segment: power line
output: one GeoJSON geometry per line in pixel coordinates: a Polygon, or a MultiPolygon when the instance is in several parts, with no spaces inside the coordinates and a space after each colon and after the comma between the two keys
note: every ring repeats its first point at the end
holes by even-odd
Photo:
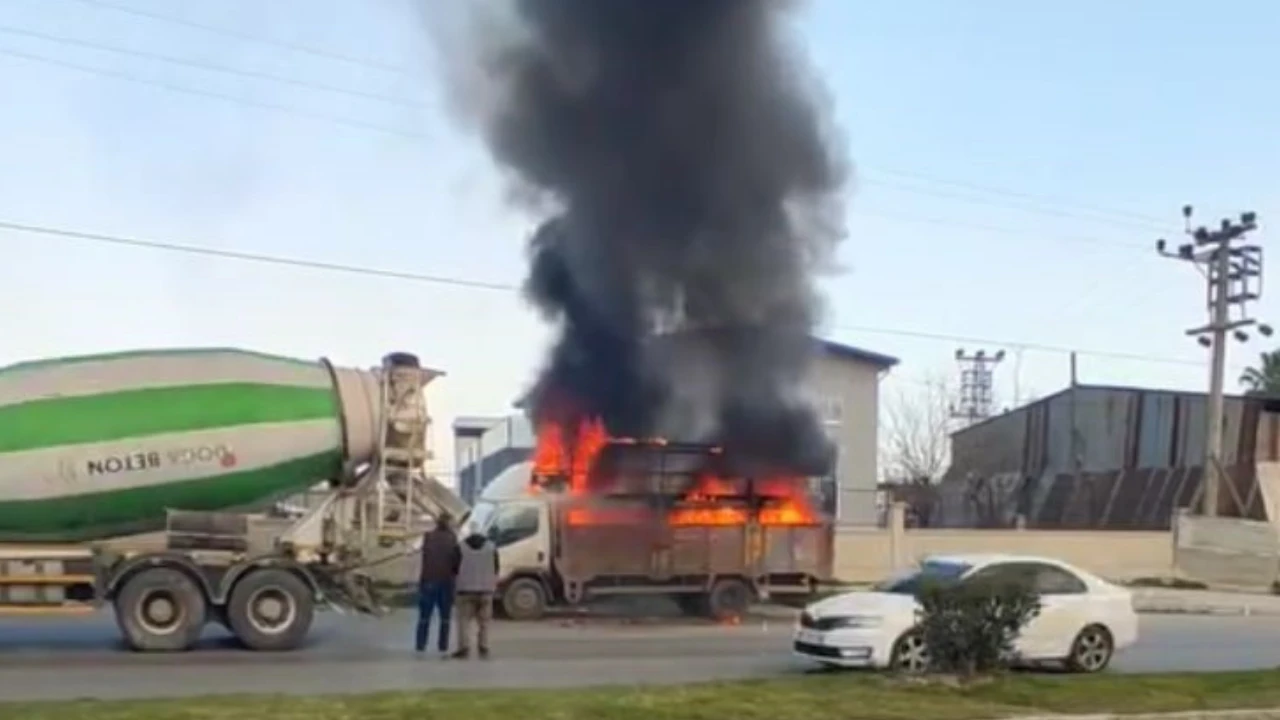
{"type": "MultiPolygon", "coordinates": [[[[210,99],[220,100],[264,110],[294,115],[308,119],[338,124],[361,130],[370,130],[415,141],[425,139],[425,134],[397,129],[378,124],[299,109],[284,105],[145,78],[130,73],[50,58],[0,47],[0,54],[72,70],[210,99]]],[[[972,222],[896,214],[882,211],[857,210],[854,214],[907,222],[967,228],[986,232],[1026,236],[1027,231],[972,222]]],[[[1129,242],[1084,236],[1054,236],[1050,239],[1068,242],[1106,245],[1145,250],[1147,246],[1129,242]]]]}
{"type": "MultiPolygon", "coordinates": [[[[424,135],[373,123],[299,109],[293,107],[144,78],[130,73],[96,67],[0,48],[0,53],[27,60],[183,93],[239,104],[411,139],[422,139],[424,135]]],[[[0,32],[31,37],[53,42],[144,58],[211,71],[273,81],[318,90],[345,94],[415,109],[427,109],[431,105],[387,95],[366,92],[257,71],[249,71],[146,51],[135,50],[88,41],[51,35],[27,29],[0,25],[0,32]]],[[[923,188],[900,185],[872,179],[867,182],[918,194],[954,199],[958,201],[1033,212],[1055,216],[1133,225],[1135,220],[1118,221],[1093,218],[1051,207],[1029,207],[923,188]]],[[[990,232],[1025,235],[1026,231],[980,224],[871,211],[860,211],[864,215],[921,223],[971,228],[990,232]]],[[[1063,241],[1128,247],[1146,250],[1145,246],[1134,243],[1080,236],[1059,237],[1063,241]]],[[[1036,197],[1014,191],[987,189],[983,192],[1017,196],[1036,197]]],[[[965,187],[965,184],[942,180],[931,181],[965,187]]],[[[881,171],[911,177],[924,177],[893,171],[881,171]]],[[[93,4],[97,0],[76,0],[93,4]]],[[[1145,227],[1154,228],[1152,224],[1142,222],[1145,227]]]]}
{"type": "MultiPolygon", "coordinates": [[[[1025,237],[1031,233],[1025,230],[959,220],[900,214],[875,210],[865,210],[855,209],[850,212],[853,217],[859,216],[876,217],[903,222],[920,223],[952,228],[967,228],[992,233],[1015,235],[1025,237]]],[[[1149,252],[1148,245],[1119,240],[1113,240],[1081,235],[1041,235],[1037,233],[1037,237],[1064,242],[1091,244],[1120,247],[1149,252]]]]}
{"type": "Polygon", "coordinates": [[[944,179],[915,172],[909,172],[877,167],[876,172],[924,182],[946,185],[982,193],[1019,198],[1046,204],[1069,207],[1095,214],[1120,217],[1154,226],[1166,227],[1166,223],[1164,219],[1139,213],[1064,200],[1060,198],[990,186],[944,179]]]}
{"type": "MultiPolygon", "coordinates": [[[[145,78],[130,73],[50,58],[0,47],[0,54],[40,63],[176,92],[248,106],[258,109],[294,115],[308,119],[338,124],[361,130],[368,130],[416,141],[426,139],[424,134],[392,128],[384,125],[299,109],[284,105],[145,78]]],[[[994,233],[1017,235],[1026,235],[1027,231],[964,221],[904,215],[880,211],[857,210],[855,214],[906,222],[965,228],[994,233]]],[[[1051,236],[1057,241],[1105,245],[1146,250],[1146,246],[1135,243],[1084,236],[1051,236]]]]}
{"type": "Polygon", "coordinates": [[[74,0],[79,3],[161,22],[183,26],[244,41],[274,46],[314,56],[361,66],[395,74],[415,76],[407,68],[367,58],[357,57],[326,49],[279,40],[232,29],[140,9],[103,0],[74,0]]]}
{"type": "MultiPolygon", "coordinates": [[[[514,292],[521,290],[517,283],[475,280],[446,276],[414,273],[378,268],[309,260],[298,258],[218,249],[186,244],[80,231],[0,220],[0,229],[23,233],[51,236],[107,244],[205,256],[218,258],[404,280],[493,291],[514,292]]],[[[838,330],[940,341],[1000,346],[1064,354],[1077,353],[1082,355],[1145,362],[1197,366],[1204,366],[1205,362],[1114,351],[1083,349],[1042,343],[858,325],[841,324],[833,328],[838,330]]]]}
{"type": "Polygon", "coordinates": [[[1172,358],[1142,354],[1090,349],[1082,349],[1059,345],[976,336],[949,334],[879,327],[841,324],[834,327],[840,330],[940,341],[1001,346],[1068,355],[1073,352],[1083,355],[1123,360],[1204,367],[1206,363],[1202,361],[1172,358]]]}
{"type": "MultiPolygon", "coordinates": [[[[73,232],[9,223],[0,223],[0,227],[27,232],[40,232],[120,244],[244,260],[378,276],[498,290],[517,290],[515,285],[472,281],[296,259],[209,249],[199,247],[73,232]]],[[[0,48],[0,53],[24,59],[180,92],[242,104],[419,140],[422,135],[339,117],[303,111],[280,105],[141,78],[127,73],[82,65],[0,48]]],[[[961,341],[1000,344],[1050,352],[1069,353],[1073,350],[1068,347],[888,329],[848,326],[843,329],[874,333],[947,341],[961,341]]],[[[992,232],[1022,234],[1022,231],[980,224],[863,211],[865,214],[914,222],[972,228],[992,232]]],[[[1135,354],[1104,351],[1077,351],[1086,355],[1143,361],[1195,365],[1204,363],[1135,354]]],[[[1063,241],[1086,242],[1138,248],[1137,244],[1084,237],[1059,237],[1063,241]]]]}
{"type": "MultiPolygon", "coordinates": [[[[369,59],[352,56],[321,48],[293,43],[101,0],[74,0],[83,4],[157,21],[184,26],[245,41],[259,43],[399,74],[412,74],[406,68],[369,59]]],[[[78,44],[106,51],[134,55],[213,71],[230,73],[358,96],[419,109],[428,105],[389,96],[309,82],[272,74],[240,70],[167,56],[40,34],[33,31],[10,28],[10,32],[21,33],[55,42],[78,44]]],[[[152,81],[137,77],[9,51],[11,55],[38,62],[43,62],[133,82],[148,84],[178,92],[184,92],[361,128],[406,137],[421,136],[379,125],[316,113],[298,111],[288,107],[152,81]]],[[[1069,202],[1029,193],[938,178],[918,173],[881,168],[877,172],[914,180],[960,188],[978,192],[1028,200],[1038,203],[1070,206],[1098,215],[1110,215],[1112,223],[1141,224],[1149,228],[1165,229],[1161,220],[1141,214],[1069,202]]],[[[925,188],[915,188],[873,179],[869,182],[912,192],[968,202],[1061,216],[1082,218],[1081,214],[1048,207],[1032,207],[999,203],[987,199],[962,196],[925,188]]],[[[1124,243],[1101,241],[1105,244],[1128,245],[1124,243]]]]}
{"type": "Polygon", "coordinates": [[[1018,210],[1038,214],[1067,218],[1083,219],[1095,222],[1105,222],[1115,225],[1141,228],[1158,232],[1166,230],[1168,225],[1156,225],[1145,221],[1112,219],[1093,217],[1057,208],[1022,204],[1012,204],[984,198],[962,195],[941,190],[903,185],[876,179],[867,179],[866,183],[914,193],[978,204],[1018,210]]]}
{"type": "MultiPolygon", "coordinates": [[[[418,76],[405,67],[365,57],[358,57],[323,48],[295,43],[137,8],[105,0],[74,0],[83,4],[155,21],[183,26],[244,41],[262,44],[396,74],[418,76]]],[[[1070,207],[1097,215],[1111,216],[1114,222],[1120,219],[1129,224],[1139,223],[1149,228],[1165,229],[1164,220],[1151,216],[1120,210],[1070,202],[1031,193],[938,178],[919,173],[880,168],[878,172],[908,179],[949,186],[978,192],[1028,200],[1036,203],[1070,207]]],[[[903,187],[910,192],[923,192],[928,195],[932,191],[903,187]]],[[[955,197],[955,199],[982,203],[982,199],[955,197]]],[[[1019,209],[1045,213],[1046,209],[1025,207],[1019,209]]],[[[1053,214],[1081,217],[1077,214],[1057,212],[1053,214]]],[[[338,92],[348,92],[335,88],[330,88],[338,92]]],[[[882,181],[872,181],[888,185],[882,181]]]]}
{"type": "Polygon", "coordinates": [[[303,110],[265,101],[247,98],[144,78],[129,73],[54,59],[1,47],[0,54],[22,59],[139,84],[150,85],[170,91],[231,102],[260,109],[281,112],[301,117],[344,125],[363,130],[369,130],[410,139],[422,139],[426,135],[391,128],[383,125],[303,110]]]}
{"type": "Polygon", "coordinates": [[[49,34],[30,29],[0,24],[0,32],[70,46],[74,46],[174,64],[202,70],[276,82],[310,89],[342,94],[396,105],[413,109],[426,109],[429,104],[377,93],[373,93],[299,79],[267,72],[239,69],[213,63],[203,62],[155,52],[120,47],[92,41],[49,34]]]}
{"type": "MultiPolygon", "coordinates": [[[[260,71],[245,70],[153,52],[119,47],[93,41],[53,35],[25,28],[0,25],[0,31],[66,45],[76,46],[250,78],[266,80],[322,91],[343,94],[419,110],[430,108],[429,104],[377,93],[372,93],[260,71]]],[[[4,49],[0,49],[0,53],[28,60],[184,93],[246,105],[405,137],[417,138],[422,136],[381,125],[297,109],[287,106],[142,78],[132,74],[4,49]]],[[[1100,220],[1049,207],[1029,207],[923,188],[907,186],[871,179],[864,182],[902,190],[908,192],[953,199],[960,201],[1065,217],[1100,220]]],[[[974,224],[917,217],[898,217],[906,221],[969,227],[994,232],[1025,234],[1025,231],[974,224]]],[[[1067,241],[1146,248],[1133,243],[1078,237],[1062,238],[1067,241]]],[[[982,187],[943,180],[931,180],[922,176],[882,169],[884,173],[921,178],[942,184],[976,188],[982,187]]],[[[980,191],[1020,197],[1036,197],[1027,194],[995,189],[985,189],[980,191]]],[[[867,215],[894,218],[893,214],[862,211],[867,215]]],[[[1133,224],[1135,220],[1125,220],[1124,224],[1133,224]]]]}
{"type": "MultiPolygon", "coordinates": [[[[1101,277],[1095,277],[1092,282],[1086,284],[1068,305],[1054,313],[1059,319],[1074,319],[1086,314],[1102,299],[1103,292],[1106,286],[1101,277]]],[[[1154,273],[1141,273],[1136,280],[1126,274],[1124,278],[1126,285],[1119,294],[1105,301],[1112,305],[1129,305],[1133,298],[1147,296],[1153,283],[1160,277],[1154,273]]]]}
{"type": "Polygon", "coordinates": [[[452,277],[404,272],[380,268],[365,267],[279,256],[210,248],[191,245],[71,230],[4,221],[0,221],[0,228],[17,232],[55,236],[121,246],[125,246],[284,266],[288,266],[445,285],[490,290],[515,291],[520,288],[514,284],[491,282],[452,277]]]}

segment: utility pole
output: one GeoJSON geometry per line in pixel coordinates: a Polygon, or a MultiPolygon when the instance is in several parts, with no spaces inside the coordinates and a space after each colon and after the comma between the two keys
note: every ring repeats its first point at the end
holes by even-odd
{"type": "MultiPolygon", "coordinates": [[[[1069,356],[1069,412],[1070,434],[1069,442],[1074,486],[1080,486],[1083,476],[1083,461],[1084,439],[1080,430],[1078,420],[1078,401],[1079,389],[1077,352],[1072,351],[1069,356]]],[[[1095,483],[1090,478],[1087,485],[1089,501],[1086,520],[1089,527],[1095,527],[1098,521],[1095,483]]]]}
{"type": "Polygon", "coordinates": [[[1248,316],[1247,302],[1260,299],[1263,255],[1261,245],[1231,244],[1257,229],[1257,217],[1255,212],[1242,212],[1238,222],[1223,218],[1218,229],[1210,230],[1204,226],[1191,228],[1192,206],[1186,205],[1182,211],[1185,222],[1185,233],[1193,240],[1170,252],[1164,239],[1157,240],[1157,251],[1163,256],[1192,263],[1206,279],[1206,303],[1209,316],[1208,324],[1187,330],[1187,335],[1196,337],[1198,343],[1211,351],[1209,390],[1207,409],[1203,487],[1203,515],[1217,516],[1222,478],[1221,450],[1224,409],[1224,387],[1226,363],[1226,343],[1229,334],[1242,343],[1250,338],[1243,328],[1256,324],[1262,336],[1271,336],[1272,328],[1248,316]],[[1239,310],[1232,318],[1232,308],[1239,310]]]}
{"type": "Polygon", "coordinates": [[[1077,407],[1078,383],[1078,372],[1077,353],[1073,351],[1070,354],[1069,416],[1070,426],[1070,453],[1075,476],[1075,482],[1079,484],[1082,464],[1082,460],[1080,452],[1080,438],[1077,407]]]}
{"type": "Polygon", "coordinates": [[[1021,386],[1021,371],[1024,347],[1016,347],[1015,354],[1013,392],[1013,408],[1021,407],[1022,403],[1021,386]]]}
{"type": "Polygon", "coordinates": [[[965,420],[969,425],[990,417],[993,403],[993,378],[994,368],[1005,358],[1005,353],[1002,349],[989,356],[983,349],[969,356],[963,349],[956,349],[955,357],[961,368],[959,404],[950,406],[951,417],[965,420]]]}

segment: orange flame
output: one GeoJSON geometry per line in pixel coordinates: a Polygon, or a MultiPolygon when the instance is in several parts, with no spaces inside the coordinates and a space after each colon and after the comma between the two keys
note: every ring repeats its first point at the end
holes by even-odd
{"type": "Polygon", "coordinates": [[[538,429],[537,440],[533,458],[534,470],[533,482],[537,485],[542,485],[552,478],[567,479],[569,492],[578,494],[586,492],[589,472],[599,451],[608,443],[608,436],[602,421],[595,419],[582,422],[570,437],[559,423],[544,423],[538,429]]]}
{"type": "Polygon", "coordinates": [[[759,523],[763,525],[782,526],[812,526],[820,523],[820,516],[806,502],[788,498],[777,505],[760,509],[758,517],[759,523]]]}
{"type": "Polygon", "coordinates": [[[722,526],[743,525],[748,523],[750,519],[750,512],[745,508],[722,506],[699,508],[683,508],[673,511],[668,517],[668,523],[673,526],[722,526]]]}
{"type": "MultiPolygon", "coordinates": [[[[566,521],[572,525],[605,525],[636,524],[654,519],[652,508],[629,503],[611,504],[604,498],[595,498],[589,487],[593,465],[601,450],[608,444],[631,444],[666,445],[665,441],[610,438],[601,419],[583,420],[572,433],[559,423],[550,422],[539,424],[533,460],[534,469],[531,491],[545,491],[554,483],[567,483],[567,495],[578,498],[566,512],[566,521]]],[[[698,477],[667,514],[667,525],[679,527],[743,525],[752,522],[768,526],[807,526],[820,524],[821,518],[806,496],[806,478],[784,476],[750,480],[705,473],[698,477]]],[[[708,448],[708,454],[718,454],[720,448],[708,448]]]]}

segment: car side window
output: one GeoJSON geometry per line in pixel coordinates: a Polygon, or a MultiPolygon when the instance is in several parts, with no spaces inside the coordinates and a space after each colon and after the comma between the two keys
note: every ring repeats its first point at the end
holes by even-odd
{"type": "Polygon", "coordinates": [[[1035,572],[1033,588],[1037,594],[1046,595],[1080,594],[1086,592],[1087,588],[1084,582],[1073,574],[1061,568],[1049,565],[1039,564],[1035,566],[1035,572]]]}
{"type": "Polygon", "coordinates": [[[1022,563],[996,563],[982,568],[966,578],[965,583],[989,584],[997,586],[1014,586],[1031,589],[1033,577],[1026,565],[1022,563]]]}

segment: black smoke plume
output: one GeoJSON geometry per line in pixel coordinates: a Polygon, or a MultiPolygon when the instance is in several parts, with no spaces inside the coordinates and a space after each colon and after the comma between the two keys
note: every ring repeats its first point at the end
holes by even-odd
{"type": "Polygon", "coordinates": [[[822,471],[830,452],[813,412],[798,392],[814,345],[811,338],[820,306],[812,281],[841,237],[840,201],[847,168],[825,121],[817,87],[785,39],[784,22],[795,3],[772,0],[513,0],[514,31],[502,43],[486,38],[491,51],[479,66],[500,92],[484,127],[490,150],[499,162],[555,209],[530,240],[531,264],[525,294],[561,331],[546,367],[529,396],[537,420],[561,410],[600,415],[612,434],[721,442],[731,456],[780,469],[822,471]]]}

